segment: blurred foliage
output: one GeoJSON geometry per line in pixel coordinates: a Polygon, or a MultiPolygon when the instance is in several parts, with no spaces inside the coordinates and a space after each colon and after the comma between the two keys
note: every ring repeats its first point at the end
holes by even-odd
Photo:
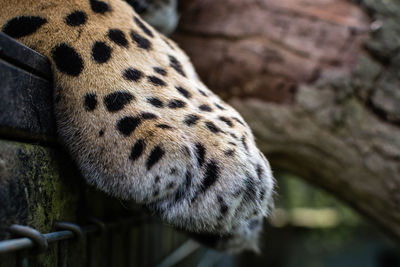
{"type": "MultiPolygon", "coordinates": [[[[276,227],[272,223],[267,226],[261,242],[262,254],[258,255],[246,253],[238,258],[237,266],[316,267],[400,267],[399,247],[379,231],[380,230],[355,211],[329,193],[308,183],[302,179],[290,174],[285,173],[275,174],[277,179],[279,195],[276,200],[276,209],[285,212],[289,215],[298,210],[309,210],[322,211],[328,209],[334,211],[338,218],[337,223],[324,227],[303,227],[295,224],[294,220],[288,220],[287,224],[276,227]]],[[[321,217],[326,213],[321,212],[321,217]]]]}
{"type": "Polygon", "coordinates": [[[344,203],[337,199],[333,196],[321,189],[309,184],[305,181],[293,175],[285,173],[281,173],[277,178],[278,188],[280,195],[277,200],[276,208],[281,208],[285,210],[292,211],[297,208],[306,208],[304,207],[315,209],[330,208],[336,211],[341,224],[352,225],[356,226],[362,223],[362,219],[360,219],[359,215],[344,203]]]}

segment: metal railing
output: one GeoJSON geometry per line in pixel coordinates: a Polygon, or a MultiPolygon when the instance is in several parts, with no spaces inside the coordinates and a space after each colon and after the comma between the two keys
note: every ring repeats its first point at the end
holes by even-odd
{"type": "Polygon", "coordinates": [[[103,232],[108,229],[117,227],[123,225],[133,225],[143,221],[147,218],[143,217],[144,218],[134,218],[122,219],[116,222],[105,223],[93,218],[89,219],[92,224],[85,226],[80,226],[77,224],[69,222],[56,222],[55,227],[60,230],[58,231],[43,234],[35,229],[28,226],[18,225],[17,224],[11,225],[9,229],[11,233],[21,237],[8,240],[0,241],[0,254],[13,252],[25,249],[36,249],[40,252],[46,251],[49,243],[61,241],[76,238],[80,239],[85,235],[90,233],[103,232]]]}
{"type": "MultiPolygon", "coordinates": [[[[139,217],[121,219],[114,222],[103,222],[94,218],[89,219],[90,224],[83,226],[69,222],[57,222],[54,227],[58,230],[44,234],[31,227],[27,226],[14,224],[9,227],[9,231],[17,237],[12,239],[0,241],[0,255],[9,254],[16,252],[27,250],[31,250],[38,254],[46,252],[50,244],[62,241],[75,239],[79,240],[83,238],[87,235],[97,233],[101,234],[114,228],[137,226],[146,221],[149,221],[149,217],[139,217]]],[[[188,240],[168,255],[155,266],[160,267],[168,267],[173,266],[180,262],[190,255],[199,250],[203,246],[192,240],[188,240]]],[[[19,266],[28,266],[26,258],[20,260],[26,263],[19,266]]]]}

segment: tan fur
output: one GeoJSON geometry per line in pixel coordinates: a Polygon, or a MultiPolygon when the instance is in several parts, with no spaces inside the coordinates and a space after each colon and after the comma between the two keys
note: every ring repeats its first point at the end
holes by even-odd
{"type": "Polygon", "coordinates": [[[261,227],[250,227],[250,222],[255,220],[259,222],[272,205],[273,178],[268,163],[255,146],[253,135],[247,125],[243,126],[231,117],[243,120],[237,112],[209,90],[199,80],[188,58],[175,43],[158,33],[150,26],[145,24],[154,34],[153,38],[148,37],[133,21],[133,16],[138,16],[125,2],[118,0],[106,0],[113,11],[103,14],[93,13],[88,1],[54,0],[9,1],[1,0],[0,26],[4,27],[10,19],[20,16],[38,16],[48,19],[35,33],[17,39],[23,43],[48,57],[52,63],[56,98],[61,99],[55,105],[59,137],[76,161],[87,181],[108,193],[123,199],[131,199],[147,205],[169,223],[189,231],[212,233],[232,237],[229,242],[217,245],[237,250],[253,246],[261,227]],[[84,69],[76,78],[58,70],[52,57],[52,49],[60,43],[65,43],[74,48],[83,59],[84,69]],[[155,120],[144,120],[130,136],[124,137],[116,128],[117,121],[125,116],[138,116],[143,112],[152,112],[159,118],[155,120]],[[103,100],[106,95],[121,90],[127,90],[136,98],[121,110],[113,113],[106,110],[103,100]],[[205,164],[211,160],[217,161],[219,168],[218,180],[205,192],[201,193],[193,202],[189,201],[204,184],[205,164]],[[136,83],[122,78],[123,70],[132,66],[147,75],[153,75],[165,81],[167,86],[162,87],[149,83],[145,75],[136,83]],[[112,48],[111,58],[104,64],[95,63],[90,54],[94,41],[102,41],[112,48]],[[166,104],[172,99],[179,99],[187,103],[186,108],[172,109],[167,107],[157,108],[149,104],[146,99],[155,96],[166,104]],[[84,25],[72,27],[65,24],[65,17],[76,9],[87,13],[87,21],[84,25]],[[117,28],[123,31],[129,43],[129,48],[118,46],[107,38],[109,28],[117,28]],[[150,151],[159,144],[165,151],[165,156],[149,170],[144,167],[150,151]],[[176,204],[172,203],[178,188],[184,185],[187,170],[193,175],[191,187],[185,192],[185,200],[176,204]],[[148,51],[137,46],[128,35],[131,28],[151,42],[152,48],[148,51]],[[139,138],[145,140],[146,147],[141,157],[133,162],[129,158],[132,147],[139,138]],[[249,185],[248,177],[253,177],[252,182],[256,189],[255,195],[258,199],[262,188],[266,192],[263,200],[249,201],[243,192],[249,185]],[[95,111],[86,111],[83,104],[86,93],[96,93],[98,102],[95,111]],[[206,149],[204,165],[198,166],[194,145],[200,141],[206,149]],[[186,74],[186,78],[170,67],[169,55],[173,55],[181,63],[186,74]],[[194,125],[189,127],[182,122],[188,114],[197,114],[202,118],[194,125]],[[222,197],[229,209],[222,219],[217,196],[222,197]],[[204,125],[205,121],[211,121],[224,132],[213,133],[204,125]],[[175,86],[186,88],[193,96],[188,100],[176,90],[175,86]],[[168,71],[165,77],[154,72],[153,67],[162,67],[168,71]],[[218,119],[220,115],[231,119],[233,128],[218,119]],[[210,112],[198,110],[201,104],[208,104],[214,111],[210,112]],[[161,129],[154,126],[160,123],[168,124],[175,129],[161,129]],[[263,176],[257,179],[256,165],[262,166],[263,176]],[[246,136],[248,152],[240,140],[242,136],[246,136]],[[235,149],[234,156],[227,156],[224,152],[230,149],[235,149]],[[157,175],[162,177],[160,183],[155,186],[154,179],[157,175]],[[172,167],[177,169],[176,174],[169,174],[172,167]],[[214,103],[224,106],[225,110],[218,109],[214,103]],[[154,191],[158,186],[159,195],[154,196],[154,191]],[[167,188],[171,181],[175,184],[173,188],[167,188]],[[208,96],[203,96],[197,89],[204,91],[208,96]],[[99,136],[100,130],[104,130],[104,136],[99,136]],[[234,133],[239,139],[232,137],[230,133],[234,133]]]}

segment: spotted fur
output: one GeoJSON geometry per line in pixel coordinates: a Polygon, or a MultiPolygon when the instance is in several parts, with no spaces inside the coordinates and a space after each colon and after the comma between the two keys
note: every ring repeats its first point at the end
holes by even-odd
{"type": "Polygon", "coordinates": [[[86,180],[100,189],[119,198],[133,200],[146,205],[168,223],[190,232],[214,234],[222,237],[214,246],[234,250],[255,247],[262,219],[267,214],[272,204],[271,196],[273,180],[268,162],[256,147],[252,133],[239,114],[208,89],[198,78],[188,58],[174,42],[163,36],[141,19],[126,2],[118,0],[25,0],[0,0],[3,8],[0,17],[1,30],[48,57],[52,64],[55,88],[55,110],[60,141],[66,146],[77,163],[86,180]]]}

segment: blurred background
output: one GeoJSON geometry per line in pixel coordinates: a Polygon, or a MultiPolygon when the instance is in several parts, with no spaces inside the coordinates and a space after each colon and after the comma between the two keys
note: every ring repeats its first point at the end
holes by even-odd
{"type": "Polygon", "coordinates": [[[246,266],[247,263],[251,262],[250,266],[277,266],[304,267],[343,266],[388,267],[400,266],[400,253],[396,243],[383,233],[374,225],[344,203],[336,199],[330,194],[309,184],[290,174],[278,174],[279,194],[276,209],[270,223],[266,228],[262,241],[263,251],[262,256],[253,256],[243,255],[240,259],[238,266],[246,266]]]}
{"type": "Polygon", "coordinates": [[[265,229],[260,243],[261,253],[257,255],[249,251],[234,257],[205,248],[200,249],[176,266],[193,266],[193,262],[197,262],[199,266],[239,266],[297,267],[351,267],[355,266],[372,267],[400,267],[400,252],[396,242],[369,221],[346,204],[338,200],[329,193],[317,188],[290,174],[284,173],[277,174],[279,196],[277,196],[276,209],[271,219],[263,225],[265,229]]]}

